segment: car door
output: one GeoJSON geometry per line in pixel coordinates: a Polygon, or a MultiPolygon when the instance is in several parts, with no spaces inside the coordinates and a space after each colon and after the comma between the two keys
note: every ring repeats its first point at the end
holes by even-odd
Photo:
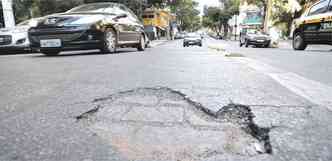
{"type": "Polygon", "coordinates": [[[135,14],[128,8],[124,6],[123,7],[122,9],[125,10],[127,15],[128,15],[129,31],[128,35],[129,35],[130,40],[136,43],[140,42],[139,41],[141,31],[142,33],[143,27],[141,23],[135,14]]]}
{"type": "Polygon", "coordinates": [[[327,42],[331,44],[332,42],[332,0],[330,0],[330,1],[327,13],[326,12],[325,20],[324,24],[323,29],[325,32],[326,33],[325,36],[327,40],[327,42]]]}
{"type": "Polygon", "coordinates": [[[118,43],[121,44],[128,43],[126,42],[130,41],[130,35],[129,37],[130,31],[130,22],[128,18],[127,12],[121,9],[119,4],[118,6],[112,6],[112,8],[108,8],[105,12],[116,13],[116,14],[117,15],[113,16],[109,16],[111,22],[112,21],[114,25],[118,33],[118,43]],[[114,17],[116,16],[125,15],[123,14],[127,15],[124,17],[118,18],[114,17]]]}
{"type": "Polygon", "coordinates": [[[320,43],[328,41],[329,39],[330,33],[325,30],[324,25],[326,19],[326,15],[328,8],[328,7],[330,0],[321,0],[321,1],[313,5],[310,9],[307,15],[303,20],[303,25],[304,23],[303,29],[305,41],[312,43],[320,43]]]}

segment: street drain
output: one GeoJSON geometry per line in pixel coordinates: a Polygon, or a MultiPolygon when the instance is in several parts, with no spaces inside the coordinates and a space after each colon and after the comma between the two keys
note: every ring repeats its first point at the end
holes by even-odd
{"type": "Polygon", "coordinates": [[[106,140],[124,156],[131,160],[141,160],[145,159],[164,160],[199,160],[217,155],[232,154],[229,156],[253,156],[261,154],[272,154],[272,147],[270,143],[269,133],[270,129],[266,128],[261,128],[253,122],[254,115],[248,106],[232,104],[223,107],[218,112],[214,112],[206,108],[201,104],[189,98],[184,94],[171,88],[161,87],[154,88],[140,88],[117,93],[107,97],[95,99],[93,103],[97,105],[92,109],[76,117],[77,121],[89,122],[88,126],[100,137],[106,140]]]}

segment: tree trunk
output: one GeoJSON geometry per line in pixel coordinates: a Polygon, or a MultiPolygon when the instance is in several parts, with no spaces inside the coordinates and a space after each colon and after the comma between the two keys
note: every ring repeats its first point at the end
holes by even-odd
{"type": "Polygon", "coordinates": [[[225,40],[228,36],[228,27],[229,29],[228,23],[224,23],[223,26],[224,30],[224,34],[225,40]]]}

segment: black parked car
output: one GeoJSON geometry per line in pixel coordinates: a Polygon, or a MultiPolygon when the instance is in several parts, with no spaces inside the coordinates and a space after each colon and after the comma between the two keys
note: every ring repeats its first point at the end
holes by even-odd
{"type": "Polygon", "coordinates": [[[31,43],[31,47],[39,50],[46,55],[51,56],[59,54],[62,51],[73,50],[96,49],[100,49],[102,53],[114,53],[118,47],[132,47],[136,48],[140,51],[143,51],[147,45],[148,39],[144,31],[143,25],[133,12],[122,4],[112,3],[90,3],[72,9],[64,13],[56,14],[48,16],[40,20],[38,24],[29,30],[29,39],[31,43]]]}
{"type": "Polygon", "coordinates": [[[241,48],[244,44],[246,48],[247,47],[250,45],[253,45],[257,47],[265,47],[265,48],[270,46],[271,41],[271,37],[268,35],[256,29],[248,28],[244,28],[240,33],[240,46],[241,48]]]}

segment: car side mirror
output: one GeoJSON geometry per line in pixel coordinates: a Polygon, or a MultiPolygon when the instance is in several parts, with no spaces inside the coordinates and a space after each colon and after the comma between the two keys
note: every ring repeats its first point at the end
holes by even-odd
{"type": "Polygon", "coordinates": [[[113,18],[116,19],[126,18],[128,15],[124,13],[122,14],[120,14],[115,17],[113,18]]]}

